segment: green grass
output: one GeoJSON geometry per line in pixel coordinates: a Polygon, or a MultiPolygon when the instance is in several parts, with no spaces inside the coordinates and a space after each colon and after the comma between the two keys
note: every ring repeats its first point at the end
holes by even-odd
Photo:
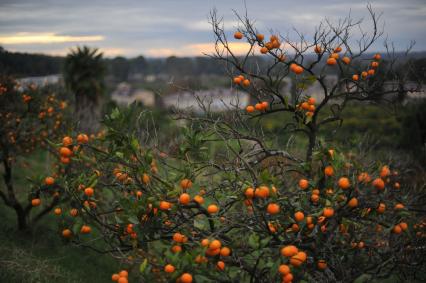
{"type": "Polygon", "coordinates": [[[0,206],[0,211],[3,222],[0,228],[0,240],[1,244],[0,253],[0,282],[108,282],[112,273],[119,271],[119,263],[109,256],[101,256],[97,253],[91,250],[77,247],[70,243],[66,243],[60,236],[56,228],[53,214],[49,215],[41,222],[29,232],[22,232],[16,231],[16,222],[14,212],[4,206],[0,206]]]}
{"type": "MultiPolygon", "coordinates": [[[[14,210],[0,202],[0,215],[2,215],[2,225],[0,225],[0,282],[109,282],[111,274],[120,270],[120,264],[108,255],[101,255],[91,250],[76,246],[63,240],[59,233],[56,216],[52,214],[48,215],[28,232],[17,231],[16,216],[14,210]]],[[[31,189],[25,176],[34,177],[38,175],[42,176],[49,172],[49,158],[44,152],[36,152],[24,159],[19,159],[15,167],[13,176],[20,201],[27,201],[27,192],[31,189]]],[[[1,179],[0,188],[4,191],[4,185],[1,179]]],[[[0,173],[4,172],[2,167],[0,173]]]]}

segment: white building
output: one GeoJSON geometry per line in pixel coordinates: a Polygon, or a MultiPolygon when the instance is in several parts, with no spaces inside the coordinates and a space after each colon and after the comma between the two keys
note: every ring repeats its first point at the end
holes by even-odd
{"type": "Polygon", "coordinates": [[[172,108],[180,110],[191,110],[200,113],[204,112],[203,107],[213,112],[219,112],[238,109],[244,109],[250,102],[249,94],[234,89],[222,88],[216,88],[216,89],[196,91],[192,92],[188,91],[181,92],[169,95],[163,97],[163,105],[167,108],[172,108]]]}

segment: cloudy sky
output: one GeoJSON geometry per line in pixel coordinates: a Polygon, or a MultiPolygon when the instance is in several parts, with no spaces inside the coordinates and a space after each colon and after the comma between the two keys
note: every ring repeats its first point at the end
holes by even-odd
{"type": "MultiPolygon", "coordinates": [[[[321,1],[305,0],[141,0],[74,0],[70,1],[60,0],[0,0],[0,45],[9,50],[64,55],[72,47],[84,44],[100,48],[108,56],[122,55],[130,57],[142,54],[149,57],[160,57],[173,55],[184,56],[201,55],[202,51],[211,51],[213,38],[208,19],[209,12],[214,8],[224,17],[226,28],[231,34],[238,25],[232,10],[244,13],[246,5],[249,18],[256,20],[256,27],[266,34],[272,29],[291,36],[295,27],[302,32],[308,34],[312,32],[319,21],[326,17],[335,21],[348,15],[349,11],[354,19],[367,18],[366,0],[325,0],[321,1]]],[[[370,0],[373,9],[382,14],[382,21],[385,25],[385,36],[395,43],[396,49],[403,50],[412,39],[417,42],[414,50],[426,50],[426,0],[370,0]]],[[[373,47],[375,51],[383,49],[383,39],[373,47]]]]}

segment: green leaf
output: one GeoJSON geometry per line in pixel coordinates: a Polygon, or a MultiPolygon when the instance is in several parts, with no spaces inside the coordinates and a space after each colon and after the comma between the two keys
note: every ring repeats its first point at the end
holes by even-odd
{"type": "Polygon", "coordinates": [[[96,174],[95,174],[89,179],[88,183],[88,187],[93,187],[91,188],[95,187],[96,183],[97,185],[98,179],[96,178],[98,178],[96,174]]]}
{"type": "Polygon", "coordinates": [[[146,268],[148,263],[147,259],[145,259],[141,264],[139,268],[140,273],[143,273],[144,272],[146,268]]]}
{"type": "Polygon", "coordinates": [[[62,144],[60,143],[56,143],[58,144],[54,143],[48,139],[46,137],[45,141],[51,146],[54,147],[58,147],[62,144]]]}
{"type": "Polygon", "coordinates": [[[133,216],[129,216],[128,219],[129,222],[133,224],[138,224],[139,222],[140,221],[136,218],[138,217],[133,216]]]}
{"type": "Polygon", "coordinates": [[[201,230],[204,230],[206,226],[206,221],[203,219],[196,218],[194,221],[194,227],[201,230]]]}
{"type": "Polygon", "coordinates": [[[272,238],[273,237],[266,237],[260,241],[260,243],[261,247],[264,247],[268,246],[269,243],[272,238]]]}
{"type": "Polygon", "coordinates": [[[146,154],[145,155],[145,159],[148,164],[152,164],[151,163],[153,159],[152,153],[151,150],[148,150],[146,154]]]}
{"type": "Polygon", "coordinates": [[[120,112],[118,108],[114,108],[116,109],[113,109],[111,115],[110,113],[110,118],[115,120],[116,119],[120,116],[120,112]]]}
{"type": "Polygon", "coordinates": [[[362,283],[367,282],[371,279],[371,275],[365,274],[363,274],[357,278],[352,282],[357,283],[362,283]]]}
{"type": "Polygon", "coordinates": [[[139,143],[137,139],[136,138],[132,138],[131,143],[132,148],[134,151],[138,151],[139,147],[139,143]]]}
{"type": "Polygon", "coordinates": [[[248,242],[249,246],[254,249],[260,248],[259,247],[259,235],[255,234],[251,234],[249,237],[248,242]]]}

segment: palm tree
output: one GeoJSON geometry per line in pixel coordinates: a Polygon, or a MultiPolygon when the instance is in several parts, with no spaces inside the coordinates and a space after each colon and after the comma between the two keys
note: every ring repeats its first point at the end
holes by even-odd
{"type": "Polygon", "coordinates": [[[66,87],[75,95],[75,111],[79,129],[86,132],[93,132],[97,130],[99,126],[100,112],[101,108],[100,106],[101,98],[105,90],[105,82],[106,66],[103,60],[103,53],[99,52],[96,48],[91,48],[84,46],[72,50],[67,56],[64,63],[64,78],[66,87]]]}

